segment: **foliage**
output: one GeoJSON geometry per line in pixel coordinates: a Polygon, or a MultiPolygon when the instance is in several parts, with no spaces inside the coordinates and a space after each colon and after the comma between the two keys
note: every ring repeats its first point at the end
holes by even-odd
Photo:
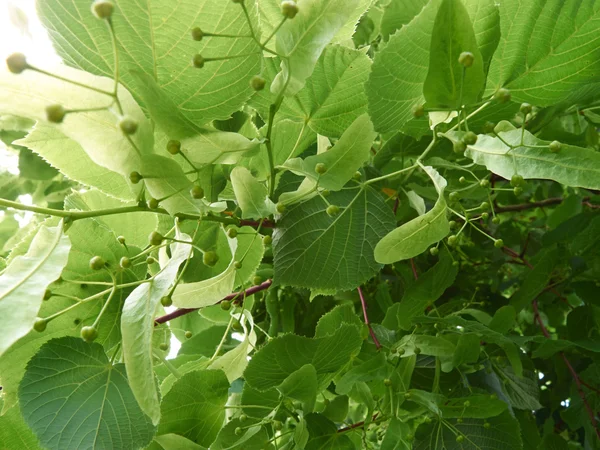
{"type": "Polygon", "coordinates": [[[19,175],[0,171],[0,449],[432,449],[600,449],[600,252],[600,114],[600,0],[296,0],[106,1],[38,0],[37,11],[65,65],[37,68],[22,54],[11,55],[0,73],[0,140],[19,160],[19,175]],[[26,224],[22,212],[36,213],[26,224]]]}

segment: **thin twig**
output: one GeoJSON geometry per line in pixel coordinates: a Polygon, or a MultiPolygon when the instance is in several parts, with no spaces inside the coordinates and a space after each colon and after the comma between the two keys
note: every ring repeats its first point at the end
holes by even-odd
{"type": "Polygon", "coordinates": [[[418,274],[414,260],[414,258],[411,258],[410,261],[411,266],[414,278],[416,279],[414,280],[418,280],[418,274]]]}
{"type": "Polygon", "coordinates": [[[367,312],[367,307],[366,302],[360,285],[357,289],[359,294],[363,312],[365,324],[367,325],[370,334],[377,349],[379,350],[382,347],[376,336],[375,333],[370,324],[367,312]]]}
{"type": "MultiPolygon", "coordinates": [[[[273,280],[268,280],[258,285],[250,288],[246,290],[241,292],[233,293],[225,297],[221,300],[214,304],[219,304],[224,301],[228,300],[227,301],[235,299],[239,297],[246,297],[267,289],[271,286],[273,280]]],[[[198,310],[201,308],[182,308],[174,311],[173,312],[157,318],[155,320],[155,326],[161,324],[190,313],[198,310]]]]}
{"type": "MultiPolygon", "coordinates": [[[[355,429],[361,427],[365,425],[365,421],[362,421],[355,423],[346,427],[338,429],[336,433],[341,433],[355,429]]],[[[372,421],[376,420],[379,414],[380,413],[373,414],[372,421]]]]}

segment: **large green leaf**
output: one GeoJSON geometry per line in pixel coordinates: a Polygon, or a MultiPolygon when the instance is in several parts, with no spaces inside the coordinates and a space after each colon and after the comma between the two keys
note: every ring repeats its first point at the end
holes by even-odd
{"type": "Polygon", "coordinates": [[[330,149],[317,155],[310,156],[303,160],[299,159],[292,159],[283,166],[318,182],[320,187],[334,191],[340,191],[348,181],[369,157],[372,143],[376,136],[371,121],[366,113],[355,120],[346,130],[336,144],[330,149]],[[320,175],[315,171],[316,164],[324,164],[327,171],[320,175]]]}
{"type": "Polygon", "coordinates": [[[120,174],[95,163],[88,155],[80,144],[66,136],[57,128],[39,121],[26,137],[15,142],[32,150],[41,156],[50,164],[58,169],[69,178],[85,185],[94,187],[108,195],[124,200],[135,200],[136,196],[125,178],[120,174]]]}
{"type": "Polygon", "coordinates": [[[147,447],[147,450],[205,450],[205,447],[200,446],[187,439],[182,436],[175,434],[165,434],[155,437],[154,439],[149,447],[147,447]]]}
{"type": "Polygon", "coordinates": [[[412,450],[412,445],[407,438],[411,433],[411,429],[407,423],[403,422],[396,418],[392,418],[389,424],[384,438],[381,445],[381,450],[412,450]]]}
{"type": "Polygon", "coordinates": [[[456,109],[465,104],[476,103],[484,87],[485,81],[482,56],[479,50],[472,24],[470,18],[462,0],[443,0],[435,20],[431,40],[429,71],[423,87],[423,92],[429,108],[449,108],[456,109]],[[465,68],[458,60],[462,52],[470,52],[475,57],[471,67],[465,68]]]}
{"type": "Polygon", "coordinates": [[[597,57],[599,46],[597,32],[600,21],[600,2],[596,0],[584,2],[577,0],[508,0],[500,3],[501,29],[501,39],[490,68],[488,90],[489,94],[501,87],[506,87],[511,90],[513,98],[519,101],[526,101],[539,106],[548,106],[569,99],[576,101],[597,91],[600,71],[600,61],[597,57]]]}
{"type": "Polygon", "coordinates": [[[498,3],[493,0],[465,0],[465,6],[471,18],[475,32],[477,42],[483,61],[483,65],[484,73],[487,74],[493,56],[498,46],[500,39],[500,24],[499,7],[498,3]]]}
{"type": "Polygon", "coordinates": [[[187,373],[179,378],[163,399],[161,405],[161,422],[158,430],[159,434],[167,434],[171,433],[183,436],[207,448],[214,441],[225,419],[225,404],[228,398],[229,383],[223,372],[219,370],[201,370],[187,373]]]}
{"type": "Polygon", "coordinates": [[[359,0],[300,0],[298,4],[299,12],[293,20],[287,20],[276,34],[276,51],[285,58],[281,63],[281,71],[275,78],[271,86],[272,93],[284,93],[289,96],[294,95],[304,86],[307,78],[311,75],[322,52],[325,47],[349,19],[359,4],[359,0]]]}
{"type": "Polygon", "coordinates": [[[273,247],[275,262],[275,283],[324,290],[346,290],[355,288],[373,276],[381,268],[374,258],[373,253],[376,243],[394,227],[395,221],[391,210],[383,201],[378,193],[369,188],[347,189],[330,195],[328,201],[339,206],[342,210],[336,217],[329,217],[326,212],[326,205],[320,197],[293,206],[283,216],[279,222],[274,234],[273,247]]]}
{"type": "MultiPolygon", "coordinates": [[[[476,144],[468,146],[465,155],[470,158],[478,164],[483,165],[491,171],[509,180],[516,173],[527,179],[550,179],[569,186],[593,189],[600,189],[600,153],[589,149],[563,144],[559,153],[552,153],[548,148],[549,142],[540,140],[526,130],[524,134],[524,142],[525,146],[521,146],[521,130],[515,129],[500,132],[497,137],[485,135],[480,135],[476,144]],[[507,144],[515,146],[512,150],[507,144]]],[[[453,142],[459,139],[455,131],[446,134],[453,142]]]]}
{"type": "Polygon", "coordinates": [[[452,258],[448,252],[443,252],[438,263],[433,267],[419,277],[417,281],[406,289],[397,310],[397,318],[400,328],[407,330],[412,327],[412,319],[418,315],[421,315],[427,307],[437,300],[444,292],[449,287],[453,284],[459,269],[454,267],[452,258]]]}
{"type": "Polygon", "coordinates": [[[381,23],[381,34],[384,40],[388,41],[388,38],[403,26],[408,24],[412,20],[420,13],[429,0],[413,0],[409,2],[391,1],[384,7],[381,23]]]}
{"type": "Polygon", "coordinates": [[[287,334],[273,339],[257,352],[253,356],[244,374],[244,378],[253,388],[263,391],[280,385],[292,374],[307,364],[312,364],[317,373],[317,377],[320,387],[326,386],[337,371],[350,361],[351,357],[359,351],[363,341],[356,326],[343,324],[334,334],[320,338],[309,338],[292,334],[287,334]]]}
{"type": "MultiPolygon", "coordinates": [[[[172,246],[171,257],[158,274],[150,281],[142,284],[135,289],[126,300],[123,309],[121,323],[123,357],[133,393],[143,411],[151,418],[153,423],[158,424],[160,417],[160,406],[154,378],[152,347],[152,338],[154,330],[154,316],[161,299],[169,290],[177,275],[179,267],[183,261],[191,256],[192,248],[189,244],[178,242],[172,246]]],[[[190,242],[192,238],[182,233],[177,233],[178,241],[190,242]]]]}
{"type": "MultiPolygon", "coordinates": [[[[31,430],[24,421],[19,406],[14,406],[4,414],[0,416],[0,448],[8,450],[12,449],[27,450],[40,450],[38,440],[31,430]]],[[[3,402],[0,399],[0,411],[3,402]]]]}
{"type": "Polygon", "coordinates": [[[429,424],[422,425],[418,428],[413,445],[413,450],[451,450],[476,449],[513,450],[522,448],[522,443],[518,421],[507,411],[500,415],[487,419],[465,419],[460,423],[454,420],[448,421],[440,419],[429,424]],[[457,442],[457,432],[464,436],[464,442],[457,442]],[[489,425],[483,425],[486,421],[489,425]]]}
{"type": "Polygon", "coordinates": [[[47,342],[28,364],[26,373],[20,385],[19,398],[23,417],[45,448],[60,450],[71,448],[110,449],[143,447],[151,441],[155,431],[149,418],[142,413],[130,389],[123,364],[111,365],[101,345],[95,343],[89,344],[78,338],[66,337],[47,342]]]}
{"type": "Polygon", "coordinates": [[[338,433],[337,426],[322,414],[313,413],[305,416],[308,429],[309,439],[304,450],[355,450],[356,448],[354,444],[348,436],[344,433],[338,433]]]}
{"type": "Polygon", "coordinates": [[[301,402],[303,406],[303,410],[305,414],[312,412],[314,408],[318,391],[318,382],[316,368],[311,364],[306,364],[289,375],[278,387],[278,389],[284,397],[287,397],[301,402]]]}
{"type": "Polygon", "coordinates": [[[368,109],[376,130],[382,133],[399,131],[412,117],[412,108],[424,104],[423,85],[427,76],[429,64],[429,50],[434,23],[441,0],[431,0],[416,17],[392,36],[386,46],[376,55],[369,78],[365,86],[369,102],[368,109]]]}
{"type": "Polygon", "coordinates": [[[68,260],[71,244],[69,238],[63,234],[63,225],[61,221],[58,226],[50,228],[45,226],[41,227],[33,240],[27,253],[14,259],[0,277],[0,327],[3,331],[0,335],[0,356],[4,353],[11,345],[31,331],[34,322],[44,297],[47,286],[59,277],[68,260]]]}
{"type": "MultiPolygon", "coordinates": [[[[78,143],[93,162],[114,172],[127,176],[134,170],[139,170],[140,155],[152,152],[153,140],[151,125],[138,105],[129,93],[123,87],[119,91],[119,99],[125,114],[137,121],[139,130],[131,137],[140,153],[134,148],[118,126],[118,117],[110,110],[80,112],[67,115],[62,124],[57,125],[61,133],[78,143]]],[[[45,108],[52,104],[60,104],[67,110],[90,109],[107,107],[112,103],[109,96],[30,70],[17,76],[2,68],[0,72],[0,112],[42,121],[46,122],[45,108]]],[[[81,83],[111,92],[114,83],[111,79],[95,76],[79,70],[59,66],[51,69],[53,73],[81,83]]]]}
{"type": "Polygon", "coordinates": [[[231,173],[231,181],[235,196],[242,211],[242,218],[258,219],[270,216],[276,212],[275,205],[268,197],[268,191],[265,185],[254,178],[248,169],[241,167],[235,167],[231,173]]]}
{"type": "Polygon", "coordinates": [[[411,258],[423,253],[428,247],[441,240],[450,233],[450,229],[447,214],[447,205],[443,194],[447,183],[436,170],[429,166],[425,166],[424,169],[431,179],[439,196],[433,208],[425,214],[406,223],[387,234],[375,247],[375,259],[382,264],[387,264],[411,258]]]}
{"type": "MultiPolygon", "coordinates": [[[[233,2],[216,2],[212,0],[203,0],[192,2],[174,2],[167,0],[139,3],[121,0],[116,2],[112,20],[118,43],[120,81],[138,98],[143,98],[142,87],[134,71],[147,75],[170,97],[184,116],[197,125],[205,124],[214,119],[226,119],[243,105],[252,93],[248,80],[260,71],[260,52],[257,43],[249,37],[250,28],[240,5],[233,2]],[[191,30],[197,26],[206,32],[241,36],[236,38],[205,37],[201,42],[192,41],[191,30]],[[193,54],[200,54],[204,57],[236,57],[207,63],[203,69],[194,68],[191,62],[193,54]]],[[[58,52],[68,64],[99,75],[113,76],[114,57],[108,28],[91,13],[89,0],[73,0],[67,3],[61,0],[37,1],[39,15],[50,33],[58,52]]],[[[253,29],[257,31],[257,16],[254,2],[247,2],[253,29]]]]}

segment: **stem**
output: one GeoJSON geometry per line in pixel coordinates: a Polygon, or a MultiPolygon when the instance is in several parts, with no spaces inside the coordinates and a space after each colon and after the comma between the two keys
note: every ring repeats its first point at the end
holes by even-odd
{"type": "MultiPolygon", "coordinates": [[[[341,433],[355,429],[361,427],[365,425],[365,421],[361,421],[343,428],[337,430],[337,433],[341,433]]],[[[374,422],[377,418],[379,414],[380,413],[377,413],[373,415],[371,422],[374,422]]],[[[384,418],[380,419],[383,420],[383,419],[384,418]]]]}
{"type": "Polygon", "coordinates": [[[68,79],[59,75],[57,75],[39,68],[31,66],[28,66],[28,68],[37,72],[56,79],[87,89],[94,91],[101,94],[113,97],[113,93],[99,89],[73,80],[68,79]]]}
{"type": "MultiPolygon", "coordinates": [[[[233,293],[225,297],[221,300],[214,304],[218,304],[226,300],[231,300],[235,299],[240,296],[246,297],[267,289],[271,286],[273,280],[266,280],[266,281],[257,286],[254,286],[244,291],[233,293]]],[[[197,311],[201,308],[183,308],[173,311],[173,312],[157,318],[155,320],[155,325],[162,324],[177,318],[195,311],[197,311]]]]}
{"type": "Polygon", "coordinates": [[[370,324],[367,312],[367,306],[363,294],[361,287],[360,286],[357,288],[359,295],[363,312],[365,324],[367,325],[370,334],[377,349],[377,350],[381,349],[381,345],[377,338],[375,333],[370,324]]]}
{"type": "Polygon", "coordinates": [[[490,100],[482,105],[476,110],[467,116],[463,121],[459,121],[456,125],[449,129],[449,131],[453,131],[454,130],[464,121],[465,122],[472,118],[472,117],[476,115],[486,108],[486,107],[492,103],[490,100]]]}

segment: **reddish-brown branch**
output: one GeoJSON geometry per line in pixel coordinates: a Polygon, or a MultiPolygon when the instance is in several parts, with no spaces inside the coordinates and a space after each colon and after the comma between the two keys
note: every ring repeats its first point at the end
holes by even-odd
{"type": "Polygon", "coordinates": [[[413,274],[415,280],[418,280],[418,274],[415,263],[413,258],[411,258],[410,261],[413,274]]]}
{"type": "MultiPolygon", "coordinates": [[[[600,439],[600,430],[597,423],[594,412],[589,403],[583,390],[583,384],[578,374],[569,361],[564,352],[559,352],[560,355],[576,383],[576,389],[583,403],[592,425],[598,438],[600,439]]],[[[551,339],[551,335],[545,326],[539,312],[537,298],[532,301],[535,319],[538,323],[544,336],[548,339],[551,339]]]]}
{"type": "MultiPolygon", "coordinates": [[[[542,201],[526,203],[522,204],[501,206],[495,206],[494,210],[496,213],[515,212],[523,211],[540,207],[540,208],[557,205],[563,202],[565,198],[559,197],[555,198],[550,198],[542,201]]],[[[595,209],[600,208],[600,205],[594,204],[589,201],[589,197],[582,198],[582,205],[595,209]]]]}
{"type": "MultiPolygon", "coordinates": [[[[343,428],[338,429],[336,433],[341,433],[355,429],[361,427],[365,425],[365,421],[361,421],[343,428]]],[[[372,417],[372,421],[376,420],[378,416],[378,412],[372,417]]]]}
{"type": "Polygon", "coordinates": [[[366,302],[360,285],[357,289],[359,294],[363,312],[365,324],[367,325],[370,334],[377,349],[379,350],[381,347],[381,345],[377,338],[375,333],[370,324],[367,312],[367,307],[366,302]]]}
{"type": "MultiPolygon", "coordinates": [[[[272,284],[272,280],[268,280],[259,285],[251,287],[245,291],[243,291],[231,294],[214,304],[218,304],[226,300],[233,300],[237,298],[243,298],[254,294],[261,291],[268,289],[272,284]]],[[[155,319],[155,326],[161,324],[190,313],[198,310],[201,308],[181,308],[163,316],[159,317],[155,319]]]]}

